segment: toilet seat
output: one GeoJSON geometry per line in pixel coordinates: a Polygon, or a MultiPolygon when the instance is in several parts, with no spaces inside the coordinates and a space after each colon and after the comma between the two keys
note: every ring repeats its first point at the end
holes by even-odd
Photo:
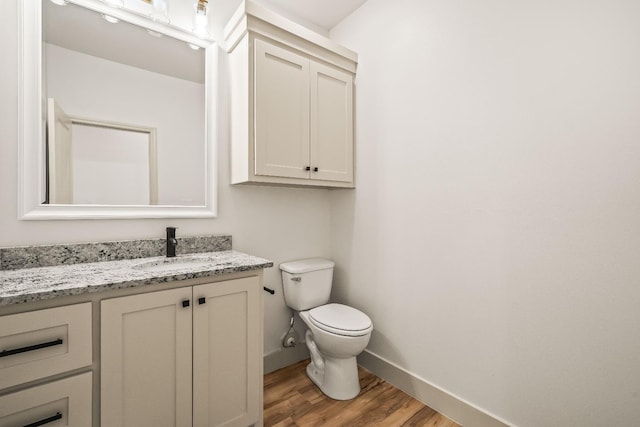
{"type": "Polygon", "coordinates": [[[372,328],[372,322],[368,316],[355,308],[348,306],[334,303],[321,306],[309,310],[309,320],[318,328],[331,333],[344,336],[356,337],[366,335],[370,333],[372,328]]]}

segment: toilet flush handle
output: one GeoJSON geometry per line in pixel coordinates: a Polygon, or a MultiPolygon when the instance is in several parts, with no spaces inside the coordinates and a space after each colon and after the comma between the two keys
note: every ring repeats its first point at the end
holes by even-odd
{"type": "Polygon", "coordinates": [[[296,277],[292,277],[292,279],[290,280],[297,282],[301,282],[301,280],[302,278],[298,276],[296,277]]]}

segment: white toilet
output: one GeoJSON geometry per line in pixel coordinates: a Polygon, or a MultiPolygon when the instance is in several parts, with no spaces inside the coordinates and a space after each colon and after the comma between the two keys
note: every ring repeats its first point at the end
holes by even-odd
{"type": "Polygon", "coordinates": [[[321,390],[326,395],[337,400],[348,400],[358,396],[360,389],[356,358],[366,347],[369,341],[373,327],[371,320],[367,315],[356,309],[342,304],[328,304],[332,283],[334,262],[325,259],[315,258],[282,263],[280,267],[282,274],[284,295],[286,304],[297,312],[309,329],[306,333],[305,339],[311,354],[312,362],[306,367],[307,375],[321,390]]]}

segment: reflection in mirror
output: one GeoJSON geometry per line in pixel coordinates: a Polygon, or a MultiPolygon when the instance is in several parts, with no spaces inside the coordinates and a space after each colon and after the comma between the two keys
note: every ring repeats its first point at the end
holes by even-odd
{"type": "Polygon", "coordinates": [[[43,99],[48,99],[46,111],[45,179],[44,204],[117,205],[162,205],[201,206],[206,204],[206,185],[205,50],[190,49],[187,43],[125,22],[109,23],[98,13],[71,3],[65,6],[56,6],[48,0],[42,0],[43,99]]]}
{"type": "Polygon", "coordinates": [[[47,202],[53,204],[84,204],[153,205],[157,204],[157,177],[155,129],[116,123],[102,122],[72,117],[66,114],[53,98],[49,98],[47,117],[47,202]]]}

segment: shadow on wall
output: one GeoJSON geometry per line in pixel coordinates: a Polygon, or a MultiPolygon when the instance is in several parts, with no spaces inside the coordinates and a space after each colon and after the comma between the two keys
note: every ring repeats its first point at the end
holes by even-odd
{"type": "MultiPolygon", "coordinates": [[[[372,332],[371,341],[375,341],[377,347],[385,349],[385,355],[398,366],[406,366],[406,361],[390,339],[386,337],[383,332],[375,328],[375,324],[372,332]]],[[[385,376],[385,371],[383,367],[378,367],[377,363],[381,357],[375,353],[371,352],[366,348],[363,353],[357,357],[359,365],[372,370],[376,375],[391,383],[389,376],[385,376]]],[[[399,384],[395,381],[393,384],[408,394],[414,396],[418,395],[418,381],[399,384]]]]}

